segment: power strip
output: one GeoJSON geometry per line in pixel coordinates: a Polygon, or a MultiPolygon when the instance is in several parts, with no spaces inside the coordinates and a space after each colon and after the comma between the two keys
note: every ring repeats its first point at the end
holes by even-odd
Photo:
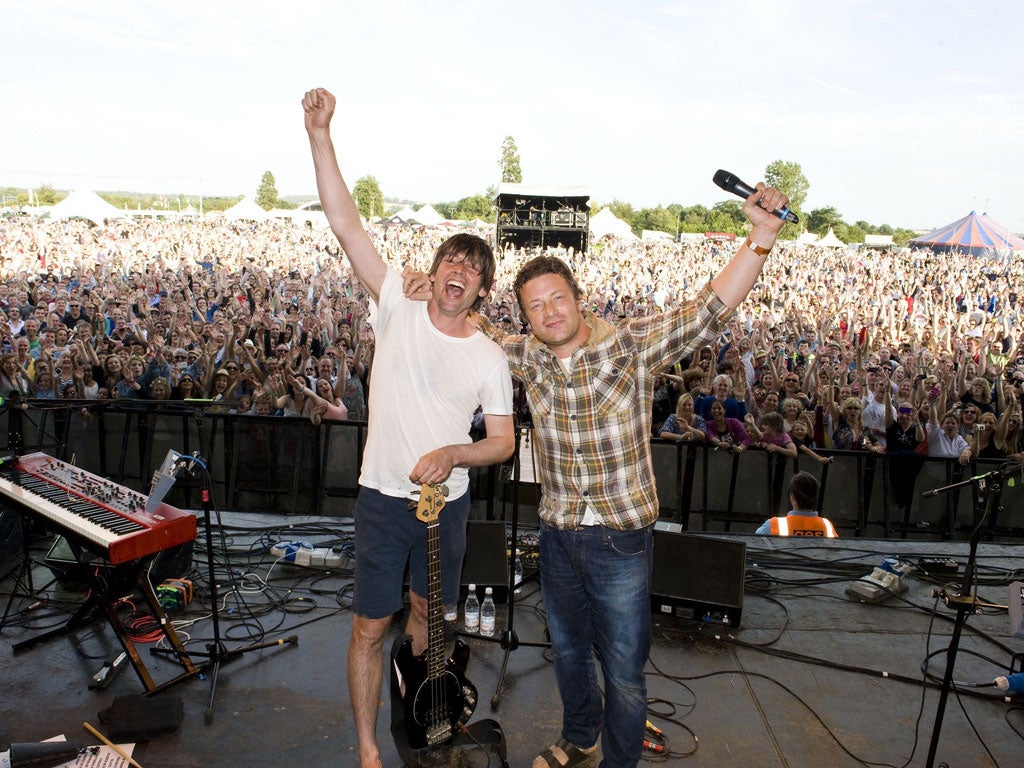
{"type": "Polygon", "coordinates": [[[908,587],[904,582],[904,578],[910,575],[912,569],[910,565],[901,563],[895,558],[886,558],[883,566],[874,568],[870,574],[848,585],[845,590],[845,594],[851,599],[863,602],[872,603],[880,602],[895,594],[906,591],[908,587]]]}
{"type": "Polygon", "coordinates": [[[271,547],[270,552],[271,556],[282,559],[286,563],[293,564],[300,567],[334,569],[345,567],[350,567],[350,558],[342,551],[337,551],[329,547],[315,547],[307,542],[279,542],[271,547]]]}

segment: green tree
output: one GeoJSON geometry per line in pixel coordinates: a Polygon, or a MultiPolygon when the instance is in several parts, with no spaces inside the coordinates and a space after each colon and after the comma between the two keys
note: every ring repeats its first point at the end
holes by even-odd
{"type": "Polygon", "coordinates": [[[709,231],[706,226],[709,210],[705,207],[701,205],[686,207],[680,209],[678,215],[680,232],[696,233],[709,231]]]}
{"type": "Polygon", "coordinates": [[[915,237],[916,233],[912,230],[901,228],[896,228],[893,232],[894,243],[898,246],[902,247],[906,247],[911,239],[915,237]]]}
{"type": "Polygon", "coordinates": [[[506,136],[502,144],[501,151],[501,158],[499,162],[502,183],[522,183],[522,173],[519,153],[513,136],[506,136]]]}
{"type": "Polygon", "coordinates": [[[384,211],[383,195],[379,183],[373,175],[367,175],[357,180],[352,191],[353,196],[356,201],[360,215],[367,219],[383,215],[384,211]]]}
{"type": "Polygon", "coordinates": [[[728,224],[725,226],[718,226],[710,228],[706,231],[717,231],[730,232],[736,234],[740,234],[745,232],[748,226],[748,222],[742,211],[742,202],[735,199],[730,199],[717,203],[713,209],[717,221],[722,221],[719,217],[723,214],[728,217],[728,224]]]}
{"type": "Polygon", "coordinates": [[[54,205],[57,201],[57,195],[52,185],[48,184],[43,184],[34,191],[35,205],[39,206],[54,205]]]}
{"type": "MultiPolygon", "coordinates": [[[[790,209],[797,213],[801,213],[809,188],[809,183],[798,163],[786,161],[780,159],[769,164],[765,170],[765,183],[783,191],[787,194],[790,200],[790,209]]],[[[778,235],[783,239],[796,239],[800,234],[800,225],[787,223],[778,235]]]]}
{"type": "Polygon", "coordinates": [[[840,221],[835,224],[833,230],[836,236],[845,243],[863,243],[866,232],[857,225],[849,225],[840,221]]]}
{"type": "Polygon", "coordinates": [[[784,161],[780,159],[769,164],[765,170],[765,183],[769,186],[773,186],[787,194],[790,200],[790,208],[795,211],[801,211],[809,189],[809,182],[802,172],[799,163],[784,161]]]}
{"type": "Polygon", "coordinates": [[[265,210],[269,210],[274,207],[278,199],[278,195],[273,174],[268,170],[263,174],[261,182],[256,194],[256,203],[265,210]]]}
{"type": "Polygon", "coordinates": [[[494,221],[494,212],[492,202],[487,196],[478,194],[460,199],[452,207],[449,218],[460,220],[469,220],[477,218],[487,221],[494,221]]]}
{"type": "Polygon", "coordinates": [[[715,206],[709,213],[705,221],[705,231],[718,232],[733,232],[735,224],[733,218],[729,215],[728,211],[719,206],[715,206]]]}
{"type": "Polygon", "coordinates": [[[678,221],[677,217],[664,207],[660,205],[656,208],[647,208],[639,210],[634,220],[634,226],[642,230],[664,231],[673,235],[677,235],[678,221]]]}
{"type": "Polygon", "coordinates": [[[835,231],[837,225],[843,224],[842,216],[835,207],[826,207],[813,209],[805,218],[805,225],[808,231],[821,235],[825,235],[831,226],[835,231]]]}

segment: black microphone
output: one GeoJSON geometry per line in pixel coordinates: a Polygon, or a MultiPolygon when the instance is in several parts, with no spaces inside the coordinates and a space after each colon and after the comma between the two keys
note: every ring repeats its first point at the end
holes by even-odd
{"type": "MultiPolygon", "coordinates": [[[[754,194],[756,190],[742,181],[733,174],[720,169],[714,175],[713,180],[715,184],[724,190],[745,199],[754,194]]],[[[799,217],[787,207],[773,211],[774,215],[785,221],[792,223],[799,223],[799,217]]]]}

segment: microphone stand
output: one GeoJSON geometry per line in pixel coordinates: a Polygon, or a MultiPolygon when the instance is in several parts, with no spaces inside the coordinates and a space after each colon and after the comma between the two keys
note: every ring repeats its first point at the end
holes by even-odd
{"type": "MultiPolygon", "coordinates": [[[[515,605],[515,575],[514,568],[508,568],[508,594],[506,608],[506,627],[499,638],[476,635],[469,635],[473,638],[490,642],[499,642],[505,652],[490,705],[492,711],[497,711],[501,700],[501,690],[511,652],[522,646],[546,648],[551,647],[549,642],[520,642],[514,627],[515,605]]],[[[517,542],[519,509],[519,486],[521,474],[521,466],[519,456],[521,446],[520,431],[517,425],[515,432],[515,450],[513,455],[512,494],[511,551],[514,559],[517,542]]]]}
{"type": "MultiPolygon", "coordinates": [[[[206,646],[207,652],[190,652],[190,656],[204,657],[209,660],[148,692],[156,693],[192,677],[203,674],[210,670],[210,688],[207,707],[204,714],[204,722],[208,725],[212,723],[220,666],[250,651],[281,645],[297,645],[299,636],[293,635],[280,640],[258,643],[235,649],[228,649],[221,638],[219,619],[219,593],[215,570],[211,512],[211,486],[208,468],[196,451],[192,456],[181,456],[174,468],[174,475],[181,471],[186,471],[194,478],[198,476],[201,488],[207,558],[207,572],[212,613],[213,641],[206,646]]],[[[164,649],[153,649],[151,653],[159,653],[164,649]]]]}
{"type": "Polygon", "coordinates": [[[991,518],[992,508],[998,509],[1003,479],[1021,471],[1022,466],[1018,464],[1008,464],[991,472],[928,491],[924,496],[936,496],[970,484],[974,487],[973,501],[977,523],[971,535],[969,553],[959,594],[952,595],[941,589],[939,595],[946,605],[955,608],[956,615],[947,653],[947,659],[926,764],[927,768],[933,768],[949,693],[953,686],[953,675],[962,631],[966,623],[967,615],[974,612],[980,605],[972,590],[975,577],[977,551],[982,529],[986,520],[991,518]]]}

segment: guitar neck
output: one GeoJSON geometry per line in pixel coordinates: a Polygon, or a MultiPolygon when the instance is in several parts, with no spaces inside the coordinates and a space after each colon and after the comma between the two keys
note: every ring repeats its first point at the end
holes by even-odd
{"type": "Polygon", "coordinates": [[[440,556],[440,525],[436,518],[427,525],[428,628],[428,650],[427,654],[428,678],[439,678],[445,673],[444,634],[444,623],[442,591],[442,580],[440,556]]]}

